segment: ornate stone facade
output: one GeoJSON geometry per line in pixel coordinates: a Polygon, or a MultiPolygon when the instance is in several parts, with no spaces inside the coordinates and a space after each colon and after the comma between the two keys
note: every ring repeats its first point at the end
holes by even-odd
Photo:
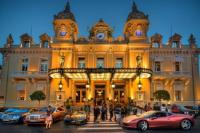
{"type": "Polygon", "coordinates": [[[46,93],[47,99],[41,104],[45,105],[50,104],[63,104],[66,99],[72,99],[75,105],[82,105],[86,102],[98,103],[102,101],[108,102],[112,101],[126,103],[131,100],[135,101],[140,104],[152,101],[153,97],[153,93],[157,90],[164,89],[170,93],[171,99],[169,103],[195,104],[200,103],[199,66],[199,60],[198,56],[199,52],[194,35],[189,36],[189,45],[184,45],[181,41],[181,35],[175,34],[170,38],[168,44],[163,44],[162,39],[162,35],[156,34],[149,38],[147,36],[149,23],[148,16],[139,10],[134,2],[132,10],[128,16],[127,21],[124,27],[124,38],[122,36],[115,38],[111,35],[113,31],[108,24],[101,19],[90,29],[89,37],[78,37],[78,26],[75,20],[75,17],[71,11],[69,3],[67,3],[66,8],[61,12],[55,15],[53,24],[54,28],[55,36],[51,37],[45,33],[40,36],[40,44],[35,44],[32,37],[27,34],[22,34],[20,45],[15,45],[10,34],[5,45],[0,50],[3,56],[3,64],[1,72],[0,103],[3,106],[38,106],[35,102],[30,101],[29,95],[38,89],[46,93]]]}

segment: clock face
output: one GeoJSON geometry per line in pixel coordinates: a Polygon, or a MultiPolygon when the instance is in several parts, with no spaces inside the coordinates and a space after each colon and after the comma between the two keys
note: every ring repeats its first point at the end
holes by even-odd
{"type": "Polygon", "coordinates": [[[96,39],[103,40],[105,36],[105,34],[103,33],[97,33],[96,37],[98,38],[96,39]]]}
{"type": "Polygon", "coordinates": [[[60,34],[60,36],[65,36],[67,32],[63,31],[61,31],[60,34]]]}
{"type": "Polygon", "coordinates": [[[139,37],[142,36],[142,31],[140,30],[136,30],[135,35],[139,37]]]}

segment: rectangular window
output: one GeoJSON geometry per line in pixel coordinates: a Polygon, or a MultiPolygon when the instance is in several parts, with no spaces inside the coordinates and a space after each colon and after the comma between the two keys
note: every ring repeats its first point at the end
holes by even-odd
{"type": "Polygon", "coordinates": [[[25,48],[29,48],[30,46],[30,41],[24,41],[23,46],[25,48]]]}
{"type": "Polygon", "coordinates": [[[46,59],[41,59],[40,64],[40,72],[47,72],[48,70],[48,60],[46,59]]]}
{"type": "Polygon", "coordinates": [[[175,71],[178,72],[180,71],[180,68],[181,62],[175,62],[175,71]]]}
{"type": "Polygon", "coordinates": [[[180,90],[176,90],[175,93],[175,97],[176,101],[181,101],[181,91],[180,90]]]}
{"type": "Polygon", "coordinates": [[[86,86],[84,85],[76,85],[76,101],[77,103],[82,102],[84,102],[86,99],[86,86]]]}
{"type": "Polygon", "coordinates": [[[49,41],[44,41],[43,44],[43,48],[49,48],[49,41]]]}
{"type": "Polygon", "coordinates": [[[17,90],[17,100],[24,101],[25,99],[25,90],[17,90]]]}
{"type": "Polygon", "coordinates": [[[115,67],[118,68],[122,68],[123,66],[123,59],[121,58],[117,58],[116,60],[115,67]]]}
{"type": "Polygon", "coordinates": [[[160,72],[161,70],[161,65],[159,61],[156,61],[155,64],[155,70],[156,72],[160,72]]]}
{"type": "Polygon", "coordinates": [[[97,62],[96,67],[99,68],[104,68],[104,58],[97,58],[97,62]]]}
{"type": "Polygon", "coordinates": [[[78,59],[78,68],[85,68],[86,67],[85,58],[81,57],[79,58],[78,59]]]}
{"type": "Polygon", "coordinates": [[[80,90],[77,90],[76,93],[76,102],[80,102],[80,98],[81,98],[80,94],[80,90]]]}
{"type": "Polygon", "coordinates": [[[28,62],[29,62],[28,58],[24,58],[23,60],[22,58],[22,66],[21,70],[24,72],[27,72],[28,70],[28,62]]]}

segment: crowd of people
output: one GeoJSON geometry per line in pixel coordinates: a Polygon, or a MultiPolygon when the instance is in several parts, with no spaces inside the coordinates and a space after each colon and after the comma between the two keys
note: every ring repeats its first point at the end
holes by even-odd
{"type": "Polygon", "coordinates": [[[101,102],[103,103],[99,105],[97,104],[94,105],[94,122],[104,121],[107,120],[114,121],[118,121],[119,123],[120,119],[121,119],[130,114],[137,114],[137,111],[136,106],[127,105],[118,103],[110,103],[108,106],[105,102],[101,102]]]}

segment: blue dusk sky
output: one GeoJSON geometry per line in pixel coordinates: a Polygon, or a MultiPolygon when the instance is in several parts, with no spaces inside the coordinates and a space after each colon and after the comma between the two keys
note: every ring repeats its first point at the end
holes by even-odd
{"type": "MultiPolygon", "coordinates": [[[[50,36],[54,36],[53,26],[52,24],[53,20],[53,16],[60,11],[64,10],[67,0],[0,0],[0,47],[3,47],[6,41],[7,36],[11,33],[13,36],[15,45],[20,43],[20,36],[25,33],[32,35],[35,43],[39,43],[39,36],[44,33],[48,33],[50,36]]],[[[150,24],[148,34],[149,37],[155,33],[159,33],[163,35],[163,43],[167,43],[170,36],[175,33],[179,33],[182,37],[182,43],[187,45],[189,36],[192,32],[195,36],[198,44],[200,44],[200,0],[134,0],[138,7],[138,9],[149,15],[150,24]]],[[[131,10],[133,0],[70,0],[71,10],[74,14],[79,28],[79,36],[88,36],[88,29],[93,25],[101,18],[113,28],[114,28],[114,32],[113,36],[115,37],[123,35],[123,29],[128,15],[131,10]]]]}

